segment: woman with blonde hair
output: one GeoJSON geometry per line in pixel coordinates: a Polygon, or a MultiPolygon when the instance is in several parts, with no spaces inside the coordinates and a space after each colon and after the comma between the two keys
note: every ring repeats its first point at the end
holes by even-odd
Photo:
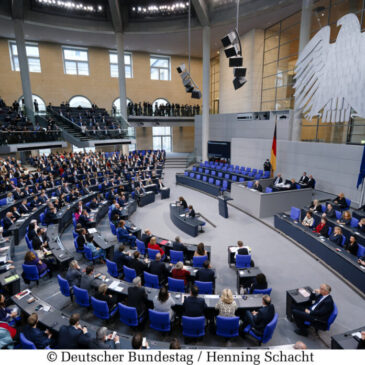
{"type": "Polygon", "coordinates": [[[230,317],[234,317],[237,306],[236,302],[234,301],[232,292],[230,289],[226,288],[227,289],[223,289],[221,296],[218,302],[215,307],[216,310],[219,310],[219,316],[230,317]]]}

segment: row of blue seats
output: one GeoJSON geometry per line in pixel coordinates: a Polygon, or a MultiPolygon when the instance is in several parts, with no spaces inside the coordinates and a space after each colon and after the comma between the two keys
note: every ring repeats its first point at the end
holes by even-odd
{"type": "MultiPolygon", "coordinates": [[[[194,178],[198,180],[201,180],[210,184],[215,185],[219,187],[221,191],[225,191],[228,190],[229,182],[230,181],[217,179],[214,182],[214,178],[209,178],[208,180],[208,177],[204,175],[202,177],[200,174],[190,173],[190,175],[188,171],[185,171],[184,175],[189,177],[194,178]]],[[[243,182],[244,180],[244,178],[240,178],[240,181],[238,182],[243,182]]]]}
{"type": "Polygon", "coordinates": [[[216,177],[215,176],[222,178],[228,179],[232,179],[233,181],[237,181],[238,175],[242,175],[255,179],[255,180],[263,178],[269,178],[270,176],[270,172],[268,171],[263,172],[263,170],[259,170],[253,169],[251,172],[251,169],[244,171],[245,170],[231,171],[227,170],[217,171],[218,169],[205,168],[201,167],[193,166],[192,170],[195,172],[203,173],[209,175],[216,177]],[[229,173],[225,172],[227,171],[231,172],[229,173]]]}
{"type": "Polygon", "coordinates": [[[205,161],[204,163],[200,163],[200,168],[209,168],[217,170],[228,171],[233,173],[246,175],[250,173],[256,174],[257,173],[270,176],[270,171],[264,171],[260,169],[251,169],[251,167],[248,167],[236,165],[236,166],[232,165],[215,162],[211,162],[205,161]]]}
{"type": "MultiPolygon", "coordinates": [[[[300,222],[301,216],[301,211],[300,209],[295,207],[291,207],[290,217],[293,221],[297,221],[300,222]]],[[[361,257],[365,256],[365,246],[358,244],[358,248],[357,257],[361,257]]],[[[352,218],[351,223],[351,227],[357,227],[358,221],[356,218],[352,218]]],[[[346,238],[344,234],[343,236],[341,246],[344,247],[346,243],[346,238]]],[[[336,211],[336,219],[340,219],[342,215],[340,211],[336,211]]],[[[330,236],[332,232],[332,227],[329,227],[328,235],[330,236]]],[[[314,229],[315,227],[316,222],[314,219],[314,222],[311,228],[314,229]]]]}

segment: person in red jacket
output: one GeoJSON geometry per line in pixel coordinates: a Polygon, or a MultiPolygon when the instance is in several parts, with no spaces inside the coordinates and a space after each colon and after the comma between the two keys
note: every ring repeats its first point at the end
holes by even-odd
{"type": "Polygon", "coordinates": [[[184,269],[183,266],[183,261],[182,263],[181,261],[176,263],[175,267],[172,271],[171,276],[172,274],[172,278],[177,279],[184,280],[184,283],[186,287],[188,283],[188,278],[190,277],[190,273],[189,271],[184,269]]]}
{"type": "Polygon", "coordinates": [[[163,255],[164,256],[165,253],[163,249],[158,245],[156,241],[156,237],[152,237],[148,245],[148,248],[152,249],[157,250],[160,252],[162,258],[163,255]]]}

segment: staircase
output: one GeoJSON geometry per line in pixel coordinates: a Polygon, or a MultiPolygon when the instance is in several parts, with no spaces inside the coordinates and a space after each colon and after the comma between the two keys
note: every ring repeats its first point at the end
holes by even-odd
{"type": "Polygon", "coordinates": [[[169,154],[169,152],[166,157],[165,163],[164,166],[165,168],[184,169],[187,167],[188,155],[183,153],[179,154],[180,153],[173,153],[169,154]]]}
{"type": "Polygon", "coordinates": [[[90,138],[87,137],[78,130],[70,125],[70,124],[64,121],[60,118],[57,118],[56,125],[62,130],[72,135],[76,138],[82,142],[84,141],[88,141],[90,138]]]}

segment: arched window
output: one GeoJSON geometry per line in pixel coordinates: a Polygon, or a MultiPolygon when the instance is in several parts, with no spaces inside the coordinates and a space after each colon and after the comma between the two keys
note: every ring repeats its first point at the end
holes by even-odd
{"type": "Polygon", "coordinates": [[[91,108],[92,106],[90,100],[83,96],[73,96],[69,101],[70,108],[71,107],[76,108],[80,106],[83,108],[91,108]]]}
{"type": "MultiPolygon", "coordinates": [[[[120,98],[118,98],[113,101],[113,105],[116,109],[116,113],[119,114],[120,114],[120,98]]],[[[128,98],[126,98],[126,106],[128,106],[128,103],[131,102],[133,102],[128,98]]]]}
{"type": "MultiPolygon", "coordinates": [[[[46,110],[46,105],[43,99],[37,95],[33,94],[32,96],[33,104],[33,110],[35,111],[34,101],[36,100],[38,104],[38,112],[45,112],[46,110]]],[[[18,101],[21,108],[23,105],[23,101],[22,103],[23,97],[24,96],[21,96],[18,101]]]]}
{"type": "Polygon", "coordinates": [[[160,98],[156,99],[153,103],[153,109],[155,110],[161,105],[165,105],[170,102],[167,99],[160,98]]]}

